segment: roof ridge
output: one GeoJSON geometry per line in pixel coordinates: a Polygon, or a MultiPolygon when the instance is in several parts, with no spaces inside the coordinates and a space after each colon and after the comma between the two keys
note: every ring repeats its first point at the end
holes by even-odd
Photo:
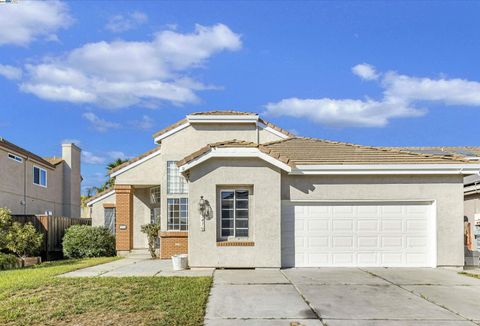
{"type": "Polygon", "coordinates": [[[354,147],[359,148],[376,150],[385,152],[389,152],[402,154],[406,154],[414,156],[439,158],[447,160],[459,161],[464,162],[469,162],[461,157],[456,155],[441,155],[421,153],[413,152],[405,150],[394,149],[385,147],[377,146],[363,145],[346,142],[338,141],[333,141],[324,139],[309,137],[297,137],[292,139],[303,139],[321,142],[333,144],[340,144],[354,147]]]}

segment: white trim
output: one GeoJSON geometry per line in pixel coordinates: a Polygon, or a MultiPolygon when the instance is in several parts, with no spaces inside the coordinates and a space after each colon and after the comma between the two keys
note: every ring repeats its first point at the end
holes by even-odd
{"type": "Polygon", "coordinates": [[[32,183],[37,186],[43,187],[44,188],[48,188],[48,174],[47,170],[36,165],[33,165],[32,170],[32,183]],[[39,183],[35,183],[35,169],[36,167],[39,171],[39,183]],[[41,182],[41,173],[42,171],[45,172],[45,185],[42,185],[41,182]]]}
{"type": "Polygon", "coordinates": [[[262,152],[257,148],[238,148],[226,147],[224,148],[212,148],[210,151],[179,167],[180,172],[182,173],[203,162],[211,158],[239,158],[244,157],[255,158],[259,158],[287,172],[291,172],[291,167],[284,163],[262,152]]]}
{"type": "Polygon", "coordinates": [[[405,175],[412,174],[457,174],[462,175],[479,173],[480,169],[480,164],[371,164],[367,165],[299,165],[289,174],[296,175],[323,175],[327,174],[332,175],[380,175],[401,174],[405,175]]]}
{"type": "Polygon", "coordinates": [[[158,150],[133,163],[130,164],[114,172],[109,176],[111,177],[115,177],[127,171],[128,170],[133,168],[154,157],[160,154],[161,153],[161,149],[158,149],[158,150]]]}
{"type": "Polygon", "coordinates": [[[218,114],[220,115],[187,115],[188,122],[199,123],[216,123],[220,122],[225,123],[256,123],[259,119],[258,115],[224,115],[218,114]]]}
{"type": "Polygon", "coordinates": [[[113,194],[115,194],[115,190],[113,189],[108,192],[86,203],[87,206],[91,206],[97,202],[102,200],[108,197],[113,194]]]}
{"type": "Polygon", "coordinates": [[[291,137],[285,134],[270,127],[264,124],[259,122],[258,125],[258,126],[264,130],[269,132],[283,139],[286,139],[291,138],[291,137]]]}
{"type": "Polygon", "coordinates": [[[154,138],[154,142],[158,144],[159,142],[160,141],[165,138],[168,137],[173,134],[190,126],[190,123],[187,122],[183,124],[168,131],[154,138]]]}
{"type": "Polygon", "coordinates": [[[8,158],[18,163],[23,163],[24,159],[21,156],[8,152],[7,151],[8,155],[7,153],[8,158]],[[14,157],[11,157],[12,156],[14,157]]]}

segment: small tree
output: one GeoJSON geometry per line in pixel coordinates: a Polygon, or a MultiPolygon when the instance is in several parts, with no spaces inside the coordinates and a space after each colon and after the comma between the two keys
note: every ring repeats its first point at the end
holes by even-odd
{"type": "Polygon", "coordinates": [[[146,224],[141,226],[141,232],[145,233],[147,235],[148,241],[149,251],[151,255],[152,258],[157,258],[157,256],[155,250],[155,243],[158,236],[158,234],[160,230],[160,224],[156,223],[154,224],[146,224]]]}
{"type": "Polygon", "coordinates": [[[37,232],[34,226],[30,223],[25,224],[21,224],[17,222],[12,223],[9,231],[7,235],[7,249],[22,258],[34,255],[38,253],[42,245],[43,241],[43,234],[37,232]]]}
{"type": "Polygon", "coordinates": [[[10,211],[6,208],[0,208],[0,250],[5,250],[7,245],[7,238],[8,232],[12,223],[12,219],[10,213],[10,211]]]}

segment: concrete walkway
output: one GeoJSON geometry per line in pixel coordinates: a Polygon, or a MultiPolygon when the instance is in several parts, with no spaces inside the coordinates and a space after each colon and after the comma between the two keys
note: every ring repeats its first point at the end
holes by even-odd
{"type": "Polygon", "coordinates": [[[186,277],[207,276],[212,276],[214,269],[198,269],[179,271],[173,271],[171,260],[155,260],[137,255],[133,255],[116,261],[82,269],[64,274],[58,277],[119,277],[142,276],[182,276],[186,277]]]}
{"type": "Polygon", "coordinates": [[[480,324],[480,280],[457,274],[453,271],[442,269],[377,268],[369,269],[347,268],[321,268],[315,269],[261,270],[216,270],[214,276],[214,284],[208,301],[205,325],[258,325],[262,326],[283,325],[437,325],[453,325],[459,326],[480,324]]]}

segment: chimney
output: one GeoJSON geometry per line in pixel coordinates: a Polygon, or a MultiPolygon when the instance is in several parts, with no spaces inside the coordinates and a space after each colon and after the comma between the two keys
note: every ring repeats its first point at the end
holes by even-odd
{"type": "Polygon", "coordinates": [[[73,143],[62,144],[62,159],[64,160],[63,169],[63,216],[70,217],[80,217],[81,211],[81,174],[80,170],[81,160],[81,149],[73,143]]]}

